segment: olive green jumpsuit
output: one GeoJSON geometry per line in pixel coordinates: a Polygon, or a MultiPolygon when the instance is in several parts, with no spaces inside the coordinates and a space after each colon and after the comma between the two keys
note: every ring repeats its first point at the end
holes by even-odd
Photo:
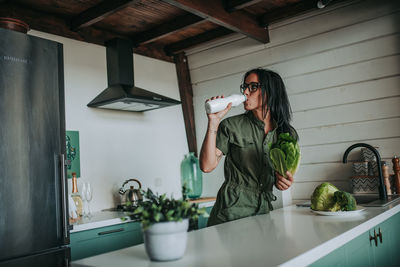
{"type": "Polygon", "coordinates": [[[246,112],[246,113],[224,119],[219,125],[216,142],[217,148],[221,150],[226,157],[225,159],[224,170],[225,181],[218,192],[216,202],[211,212],[208,222],[208,226],[214,225],[241,218],[258,214],[264,214],[273,209],[271,202],[277,199],[272,193],[272,189],[276,178],[269,155],[269,144],[276,141],[276,128],[270,131],[265,136],[264,129],[264,122],[256,118],[252,112],[246,112]]]}

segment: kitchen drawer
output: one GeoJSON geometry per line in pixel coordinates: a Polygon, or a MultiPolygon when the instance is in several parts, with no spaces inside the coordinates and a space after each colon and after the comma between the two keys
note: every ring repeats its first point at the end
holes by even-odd
{"type": "Polygon", "coordinates": [[[120,224],[72,233],[70,234],[71,260],[77,260],[83,258],[88,257],[123,248],[143,243],[143,239],[140,222],[129,222],[120,224]]]}

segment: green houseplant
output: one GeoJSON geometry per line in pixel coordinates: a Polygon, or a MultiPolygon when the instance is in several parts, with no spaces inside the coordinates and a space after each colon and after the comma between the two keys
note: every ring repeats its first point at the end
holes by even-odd
{"type": "Polygon", "coordinates": [[[188,226],[189,224],[189,219],[197,220],[200,215],[208,216],[204,208],[199,208],[198,204],[189,202],[187,198],[187,189],[182,187],[183,199],[167,198],[165,194],[160,195],[154,193],[150,188],[143,192],[144,200],[133,214],[139,214],[142,224],[142,228],[144,236],[144,240],[146,251],[150,259],[156,261],[162,261],[177,260],[183,256],[186,248],[188,226]]]}

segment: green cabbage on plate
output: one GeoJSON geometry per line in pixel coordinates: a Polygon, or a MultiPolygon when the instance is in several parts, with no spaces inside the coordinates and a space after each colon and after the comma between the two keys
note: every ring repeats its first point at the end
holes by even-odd
{"type": "Polygon", "coordinates": [[[335,202],[333,198],[335,192],[340,190],[338,188],[331,184],[327,182],[325,182],[316,187],[312,195],[311,196],[311,209],[318,211],[330,211],[330,209],[334,206],[335,202]]]}
{"type": "Polygon", "coordinates": [[[332,212],[343,211],[352,211],[357,209],[357,204],[355,199],[350,193],[340,190],[333,185],[327,182],[325,182],[316,187],[311,197],[311,209],[318,211],[328,211],[332,212]]]}
{"type": "Polygon", "coordinates": [[[288,133],[281,133],[278,137],[277,142],[271,145],[270,146],[270,158],[274,169],[280,174],[286,178],[286,172],[289,171],[293,176],[299,167],[301,155],[300,154],[300,148],[295,138],[294,138],[288,133]]]}

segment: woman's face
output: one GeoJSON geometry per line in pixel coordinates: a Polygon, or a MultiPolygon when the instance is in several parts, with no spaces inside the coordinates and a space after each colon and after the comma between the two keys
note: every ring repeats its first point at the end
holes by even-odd
{"type": "MultiPolygon", "coordinates": [[[[244,106],[245,110],[249,111],[259,109],[263,110],[262,109],[262,97],[261,88],[259,88],[255,91],[251,92],[249,88],[245,88],[244,95],[246,95],[247,99],[244,103],[244,106]]],[[[259,83],[259,79],[257,74],[253,73],[251,73],[246,77],[245,82],[247,84],[255,83],[259,83]]]]}

